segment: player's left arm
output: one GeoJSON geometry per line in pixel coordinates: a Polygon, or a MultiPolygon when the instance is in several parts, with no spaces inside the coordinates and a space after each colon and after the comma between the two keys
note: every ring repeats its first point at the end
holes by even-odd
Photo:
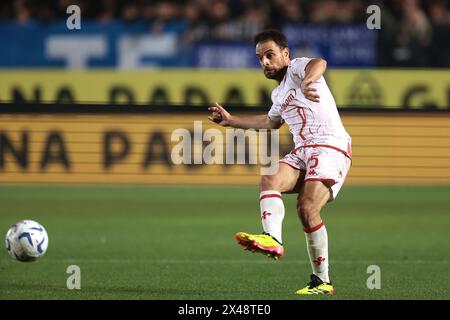
{"type": "Polygon", "coordinates": [[[327,64],[326,60],[318,58],[320,59],[312,59],[307,65],[305,69],[305,76],[301,84],[301,89],[305,97],[310,100],[314,102],[320,102],[320,97],[317,93],[316,89],[311,86],[316,81],[323,75],[326,70],[327,64]]]}

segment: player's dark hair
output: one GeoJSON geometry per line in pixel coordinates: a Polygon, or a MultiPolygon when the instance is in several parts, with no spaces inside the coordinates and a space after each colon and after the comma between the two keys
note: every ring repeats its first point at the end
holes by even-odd
{"type": "Polygon", "coordinates": [[[258,43],[272,40],[273,41],[282,49],[287,48],[288,46],[288,42],[286,37],[283,33],[278,30],[274,29],[267,29],[255,35],[253,39],[253,40],[255,47],[258,43]]]}

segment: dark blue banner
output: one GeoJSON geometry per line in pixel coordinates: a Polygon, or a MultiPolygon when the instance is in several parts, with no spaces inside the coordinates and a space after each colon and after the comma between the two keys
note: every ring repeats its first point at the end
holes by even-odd
{"type": "Polygon", "coordinates": [[[340,26],[292,25],[287,25],[283,29],[289,42],[292,52],[293,57],[303,56],[312,57],[321,57],[327,60],[329,66],[340,67],[368,67],[375,66],[376,62],[376,51],[378,34],[376,30],[371,30],[367,29],[366,25],[340,26]]]}
{"type": "MultiPolygon", "coordinates": [[[[65,19],[48,24],[35,22],[24,24],[12,22],[0,22],[0,40],[2,47],[0,51],[0,68],[33,67],[54,67],[79,69],[101,67],[105,68],[134,69],[157,67],[237,68],[258,68],[259,63],[255,55],[255,48],[251,42],[218,41],[199,42],[186,46],[182,46],[183,28],[159,33],[150,33],[149,23],[144,21],[129,23],[118,22],[102,23],[91,21],[82,21],[81,30],[68,30],[65,19]]],[[[365,25],[347,26],[328,26],[288,25],[284,29],[289,41],[293,57],[321,57],[327,60],[330,67],[367,67],[374,66],[376,62],[376,49],[377,35],[376,31],[368,30],[365,25]]]]}
{"type": "Polygon", "coordinates": [[[0,22],[0,40],[2,48],[0,52],[0,67],[55,67],[80,68],[101,67],[131,69],[150,67],[170,67],[185,66],[187,61],[181,51],[179,43],[179,34],[175,32],[167,32],[159,34],[149,33],[149,23],[142,21],[130,23],[115,22],[111,23],[102,23],[87,21],[83,21],[80,30],[68,30],[65,19],[57,22],[47,24],[38,22],[32,22],[25,24],[20,24],[13,22],[0,22]]]}

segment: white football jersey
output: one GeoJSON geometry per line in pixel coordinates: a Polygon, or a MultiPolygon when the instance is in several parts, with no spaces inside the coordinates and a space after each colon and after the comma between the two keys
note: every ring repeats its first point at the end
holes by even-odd
{"type": "Polygon", "coordinates": [[[288,67],[284,78],[280,84],[272,91],[272,100],[273,104],[268,114],[272,120],[284,122],[288,125],[289,129],[293,137],[296,148],[308,146],[327,146],[339,149],[347,154],[351,157],[351,139],[349,135],[346,131],[341,121],[335,101],[329,89],[323,76],[313,83],[312,87],[316,89],[320,102],[314,102],[305,98],[301,90],[300,85],[305,76],[305,69],[307,65],[312,59],[308,58],[297,58],[292,60],[288,67]]]}

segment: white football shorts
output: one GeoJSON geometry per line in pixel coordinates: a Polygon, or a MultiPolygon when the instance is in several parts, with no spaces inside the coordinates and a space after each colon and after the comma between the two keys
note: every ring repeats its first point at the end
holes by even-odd
{"type": "Polygon", "coordinates": [[[294,168],[305,172],[305,176],[304,181],[319,181],[326,182],[331,186],[329,202],[334,200],[342,186],[352,163],[350,156],[346,153],[332,146],[308,146],[296,148],[279,161],[285,163],[294,168]]]}

